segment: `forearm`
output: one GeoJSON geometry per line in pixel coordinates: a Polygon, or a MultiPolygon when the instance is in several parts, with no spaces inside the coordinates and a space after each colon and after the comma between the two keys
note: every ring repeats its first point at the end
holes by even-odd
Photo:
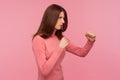
{"type": "Polygon", "coordinates": [[[78,54],[82,57],[85,57],[89,52],[91,49],[93,45],[94,41],[89,41],[89,39],[83,48],[81,48],[81,53],[79,50],[78,54]]]}
{"type": "Polygon", "coordinates": [[[83,48],[82,46],[82,48],[74,45],[70,43],[67,47],[67,51],[71,52],[72,53],[81,57],[85,57],[88,53],[92,47],[94,42],[87,41],[87,42],[83,48]]]}

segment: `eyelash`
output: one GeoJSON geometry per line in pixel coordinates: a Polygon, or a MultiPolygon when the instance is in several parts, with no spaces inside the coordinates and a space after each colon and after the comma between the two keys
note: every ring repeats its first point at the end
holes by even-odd
{"type": "Polygon", "coordinates": [[[62,17],[59,17],[60,20],[62,17]]]}
{"type": "MultiPolygon", "coordinates": [[[[62,17],[59,17],[59,19],[62,19],[62,17]]],[[[64,18],[63,17],[63,19],[64,19],[64,18]]]]}

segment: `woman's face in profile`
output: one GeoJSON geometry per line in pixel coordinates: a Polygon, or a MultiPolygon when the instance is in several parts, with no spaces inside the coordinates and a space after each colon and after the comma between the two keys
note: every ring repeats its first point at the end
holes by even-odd
{"type": "Polygon", "coordinates": [[[56,31],[57,30],[59,30],[63,27],[64,19],[64,12],[62,12],[64,11],[60,12],[57,22],[55,26],[56,31]]]}

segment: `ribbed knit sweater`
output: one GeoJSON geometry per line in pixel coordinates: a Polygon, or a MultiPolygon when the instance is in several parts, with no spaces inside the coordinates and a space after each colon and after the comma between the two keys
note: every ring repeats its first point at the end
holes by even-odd
{"type": "Polygon", "coordinates": [[[43,38],[38,35],[34,37],[33,41],[32,45],[33,43],[33,50],[37,64],[38,68],[38,80],[64,80],[63,73],[61,65],[61,63],[65,55],[65,51],[67,51],[74,54],[79,56],[82,57],[86,56],[90,50],[93,45],[94,42],[92,42],[88,40],[84,46],[84,47],[81,48],[81,47],[75,45],[70,42],[69,43],[66,48],[63,48],[59,47],[59,44],[60,40],[54,35],[53,34],[50,38],[46,39],[43,38]]]}

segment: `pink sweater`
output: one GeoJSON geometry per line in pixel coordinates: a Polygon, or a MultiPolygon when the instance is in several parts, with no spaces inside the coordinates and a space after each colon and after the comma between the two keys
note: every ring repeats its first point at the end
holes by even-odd
{"type": "Polygon", "coordinates": [[[38,67],[38,80],[64,80],[63,75],[61,64],[62,59],[63,60],[65,53],[65,51],[68,51],[81,57],[83,57],[87,55],[92,46],[94,42],[87,41],[86,45],[82,48],[78,47],[74,45],[70,42],[66,48],[64,49],[65,48],[60,48],[59,45],[60,40],[57,40],[59,39],[55,36],[53,36],[47,39],[45,39],[37,35],[33,40],[33,49],[35,57],[38,67]]]}

